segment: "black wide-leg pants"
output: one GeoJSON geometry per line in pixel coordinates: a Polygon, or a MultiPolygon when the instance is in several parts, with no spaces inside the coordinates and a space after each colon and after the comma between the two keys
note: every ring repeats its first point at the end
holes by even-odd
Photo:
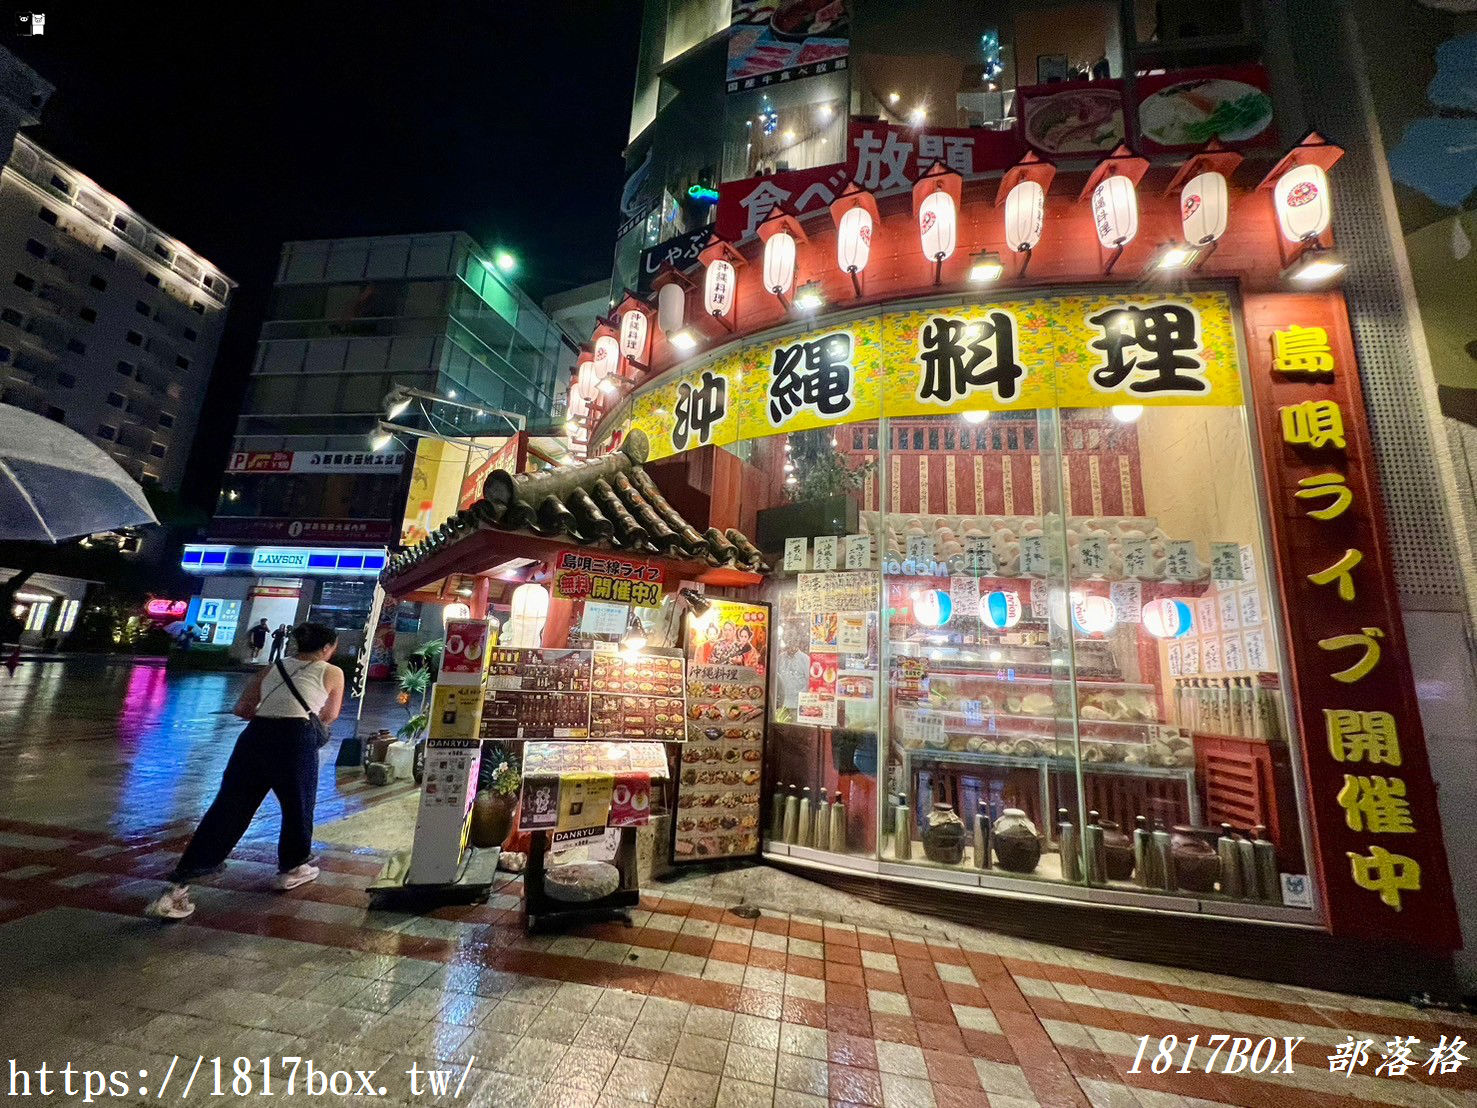
{"type": "Polygon", "coordinates": [[[283,812],[278,847],[279,871],[286,872],[310,859],[319,762],[317,747],[309,732],[307,719],[293,718],[254,718],[240,735],[227,764],[217,796],[201,820],[170,879],[181,883],[218,869],[242,837],[269,791],[275,794],[283,812]]]}

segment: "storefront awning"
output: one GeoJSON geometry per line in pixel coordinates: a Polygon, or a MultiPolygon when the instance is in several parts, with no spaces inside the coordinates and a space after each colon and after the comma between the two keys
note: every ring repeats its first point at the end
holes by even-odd
{"type": "Polygon", "coordinates": [[[424,577],[432,559],[438,567],[463,560],[446,558],[453,546],[470,554],[488,547],[489,532],[549,542],[571,541],[583,547],[653,555],[752,573],[768,572],[763,556],[746,535],[734,529],[699,531],[670,505],[643,467],[648,453],[646,436],[638,430],[627,438],[621,449],[594,460],[539,473],[512,475],[497,470],[490,474],[480,500],[449,518],[422,542],[390,558],[383,579],[386,589],[396,593],[424,577]]]}

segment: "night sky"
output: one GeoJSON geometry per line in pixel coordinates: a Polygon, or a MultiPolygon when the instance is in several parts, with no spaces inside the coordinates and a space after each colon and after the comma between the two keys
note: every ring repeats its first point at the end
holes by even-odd
{"type": "Polygon", "coordinates": [[[520,282],[535,298],[609,275],[635,67],[640,5],[634,0],[490,0],[409,4],[315,0],[293,5],[63,5],[34,1],[48,15],[44,38],[7,37],[6,44],[57,88],[32,137],[239,281],[184,491],[189,499],[211,508],[267,301],[280,245],[285,240],[455,230],[510,248],[523,260],[520,282]]]}

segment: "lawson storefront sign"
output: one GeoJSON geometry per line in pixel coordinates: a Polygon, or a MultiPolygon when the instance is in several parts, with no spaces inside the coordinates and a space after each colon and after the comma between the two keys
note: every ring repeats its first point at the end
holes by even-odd
{"type": "Polygon", "coordinates": [[[180,562],[184,571],[197,574],[246,573],[261,575],[290,575],[377,578],[386,564],[386,550],[382,548],[331,548],[189,544],[185,548],[180,562]]]}

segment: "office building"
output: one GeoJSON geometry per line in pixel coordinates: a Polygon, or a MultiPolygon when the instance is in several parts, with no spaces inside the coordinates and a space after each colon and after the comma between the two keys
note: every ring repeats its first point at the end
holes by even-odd
{"type": "Polygon", "coordinates": [[[455,511],[458,487],[465,474],[519,429],[535,437],[554,431],[555,402],[573,354],[558,328],[473,239],[461,232],[292,242],[283,246],[272,298],[207,543],[185,549],[183,568],[206,578],[192,617],[207,627],[211,643],[229,645],[265,616],[274,626],[312,617],[355,632],[364,628],[376,573],[405,530],[437,526],[433,514],[455,511]],[[388,418],[404,430],[391,439],[377,436],[379,424],[395,406],[386,400],[397,386],[448,401],[414,400],[388,418]],[[422,434],[493,443],[481,452],[422,434]],[[435,493],[442,485],[450,489],[449,507],[435,493]]]}

